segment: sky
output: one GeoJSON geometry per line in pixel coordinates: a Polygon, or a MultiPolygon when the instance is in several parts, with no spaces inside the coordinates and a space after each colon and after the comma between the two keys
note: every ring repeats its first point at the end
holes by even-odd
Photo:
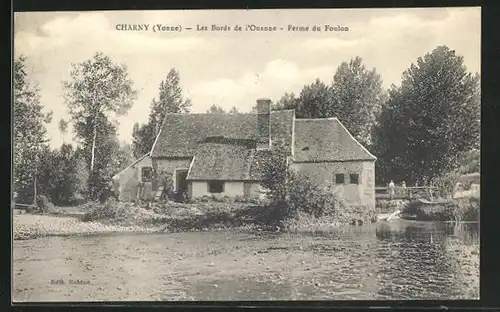
{"type": "MultiPolygon", "coordinates": [[[[53,114],[52,123],[47,125],[51,146],[55,148],[61,145],[63,139],[57,127],[61,118],[68,119],[67,109],[62,96],[62,82],[69,79],[71,64],[88,60],[95,52],[102,52],[110,56],[114,62],[126,65],[138,95],[128,114],[117,119],[119,140],[130,142],[134,123],[147,123],[151,100],[158,96],[158,86],[172,67],[180,72],[180,83],[185,95],[192,100],[192,112],[203,113],[214,103],[228,110],[235,105],[240,112],[248,112],[259,97],[277,100],[286,92],[300,93],[301,88],[318,78],[330,85],[336,69],[341,63],[357,56],[361,56],[366,67],[376,69],[383,79],[384,87],[400,84],[401,74],[416,60],[440,45],[446,45],[463,57],[469,72],[480,72],[481,11],[479,7],[458,8],[345,9],[213,10],[51,12],[16,12],[14,19],[14,56],[23,55],[27,57],[28,75],[39,84],[42,105],[53,114]],[[210,28],[215,25],[231,27],[251,25],[277,27],[276,32],[240,31],[197,31],[198,25],[210,28]],[[148,31],[131,31],[117,30],[117,25],[133,25],[148,24],[148,31]],[[182,26],[181,32],[153,32],[153,25],[182,26]],[[347,27],[348,31],[325,31],[325,25],[347,27]],[[288,31],[289,26],[310,26],[310,31],[288,31]],[[311,31],[316,24],[322,31],[311,31]]],[[[72,139],[70,134],[65,137],[66,142],[72,139]]]]}

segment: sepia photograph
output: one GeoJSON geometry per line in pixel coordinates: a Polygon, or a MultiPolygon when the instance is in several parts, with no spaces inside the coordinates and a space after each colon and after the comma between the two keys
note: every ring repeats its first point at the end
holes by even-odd
{"type": "Polygon", "coordinates": [[[12,268],[11,285],[13,302],[202,301],[343,300],[479,300],[480,131],[481,7],[450,7],[440,8],[91,11],[41,12],[14,12],[12,78],[12,268]]]}

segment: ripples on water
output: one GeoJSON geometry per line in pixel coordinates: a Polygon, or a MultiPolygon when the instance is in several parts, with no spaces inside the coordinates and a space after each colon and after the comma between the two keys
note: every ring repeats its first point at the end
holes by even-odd
{"type": "Polygon", "coordinates": [[[39,267],[51,261],[60,266],[60,270],[72,270],[77,257],[95,265],[92,274],[115,274],[117,262],[124,273],[144,268],[138,276],[149,282],[143,285],[154,288],[162,285],[161,278],[172,280],[179,276],[176,289],[164,289],[162,298],[173,300],[175,292],[181,298],[191,298],[197,300],[341,300],[345,299],[356,300],[384,299],[391,300],[423,299],[428,300],[477,299],[479,295],[478,265],[472,256],[479,245],[479,225],[475,223],[465,223],[457,226],[449,223],[419,222],[396,220],[389,223],[381,223],[349,228],[335,233],[295,234],[218,232],[210,233],[186,233],[126,236],[122,235],[95,237],[61,238],[57,237],[16,242],[15,257],[21,265],[29,266],[33,261],[38,260],[32,270],[27,267],[27,279],[41,279],[39,267]],[[272,270],[281,272],[281,278],[270,278],[278,273],[272,270]],[[228,275],[218,275],[218,270],[226,271],[228,275]],[[218,268],[206,265],[215,261],[218,268]],[[266,264],[260,263],[264,256],[266,264]],[[275,268],[265,268],[275,264],[275,268]]]}
{"type": "MultiPolygon", "coordinates": [[[[478,264],[471,260],[471,250],[479,245],[479,223],[462,223],[457,225],[452,223],[421,222],[398,220],[388,223],[380,223],[350,228],[334,233],[322,233],[308,234],[313,238],[308,247],[316,255],[321,257],[324,267],[314,278],[327,294],[331,295],[330,299],[373,299],[406,300],[417,299],[428,300],[479,299],[479,271],[478,264]]],[[[292,241],[303,235],[285,235],[292,241]]],[[[316,289],[310,296],[319,295],[316,289]]],[[[321,299],[328,299],[324,294],[321,299]]]]}

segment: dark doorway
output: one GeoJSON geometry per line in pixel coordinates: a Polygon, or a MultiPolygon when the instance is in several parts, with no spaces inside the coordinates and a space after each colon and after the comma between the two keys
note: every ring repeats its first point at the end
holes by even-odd
{"type": "Polygon", "coordinates": [[[188,170],[186,169],[178,169],[180,170],[176,170],[176,188],[178,193],[184,193],[188,191],[187,178],[188,170]]]}

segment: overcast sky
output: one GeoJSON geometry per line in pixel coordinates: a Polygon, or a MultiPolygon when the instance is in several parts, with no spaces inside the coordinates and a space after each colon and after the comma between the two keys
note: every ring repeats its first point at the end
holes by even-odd
{"type": "Polygon", "coordinates": [[[61,82],[69,78],[70,64],[84,61],[99,51],[110,55],[115,62],[125,63],[139,95],[128,115],[120,118],[119,138],[130,142],[133,123],[147,121],[151,99],[157,96],[159,83],[171,68],[179,69],[182,89],[193,102],[192,112],[205,112],[210,105],[216,104],[228,110],[234,105],[242,112],[249,111],[259,96],[277,100],[286,92],[300,92],[302,86],[319,78],[329,84],[339,63],[360,55],[368,67],[375,67],[382,77],[385,87],[400,83],[401,74],[419,57],[441,45],[447,45],[463,57],[470,72],[480,72],[480,8],[433,8],[421,9],[261,10],[186,11],[49,12],[16,13],[14,24],[14,56],[22,54],[28,57],[29,74],[39,82],[42,103],[53,112],[53,122],[47,127],[53,148],[63,143],[57,125],[61,118],[67,118],[67,112],[61,94],[61,82]],[[231,27],[250,24],[283,27],[283,31],[269,33],[257,32],[201,32],[185,29],[181,32],[165,33],[153,32],[151,28],[158,23],[195,28],[199,25],[227,25],[231,27]],[[149,24],[149,32],[117,31],[116,24],[149,24]],[[288,25],[303,26],[320,25],[322,32],[288,32],[288,25]],[[324,32],[324,25],[349,27],[349,32],[324,32]]]}

